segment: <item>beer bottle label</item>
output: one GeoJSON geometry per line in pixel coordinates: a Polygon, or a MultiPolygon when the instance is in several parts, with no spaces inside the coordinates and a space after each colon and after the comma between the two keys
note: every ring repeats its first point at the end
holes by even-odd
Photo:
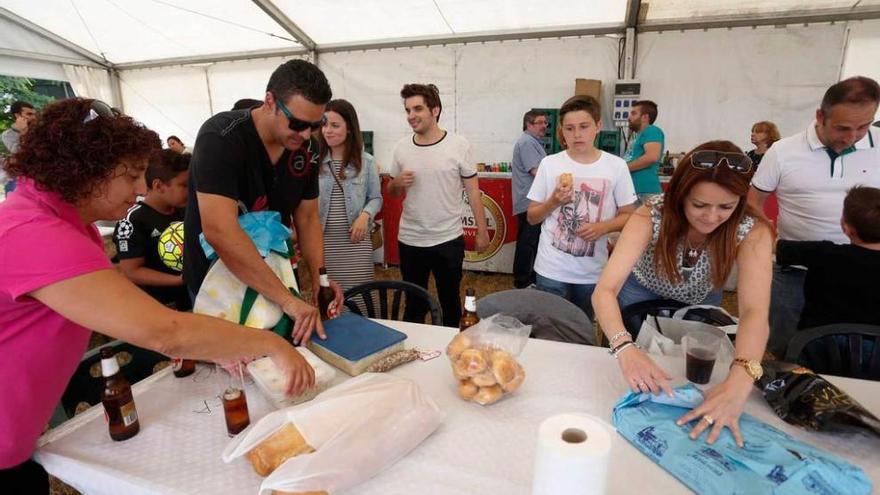
{"type": "Polygon", "coordinates": [[[136,422],[138,418],[137,413],[134,402],[130,402],[121,406],[120,410],[123,421],[124,426],[128,426],[136,422]]]}

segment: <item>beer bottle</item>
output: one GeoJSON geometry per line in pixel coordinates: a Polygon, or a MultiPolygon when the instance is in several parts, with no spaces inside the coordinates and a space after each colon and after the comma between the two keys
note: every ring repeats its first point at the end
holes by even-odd
{"type": "Polygon", "coordinates": [[[121,372],[116,356],[116,351],[111,347],[103,347],[101,351],[101,367],[104,380],[104,387],[101,394],[101,399],[109,425],[109,432],[112,439],[116,441],[121,441],[132,437],[139,432],[139,421],[130,385],[121,372]]]}
{"type": "Polygon", "coordinates": [[[328,320],[334,314],[336,309],[335,304],[335,294],[332,288],[330,287],[329,278],[324,267],[319,268],[320,282],[320,288],[317,297],[321,320],[328,320]]]}
{"type": "Polygon", "coordinates": [[[172,367],[174,375],[179,378],[188,376],[194,373],[196,367],[195,365],[195,361],[193,360],[178,358],[173,358],[172,361],[172,367]]]}
{"type": "Polygon", "coordinates": [[[476,300],[474,288],[467,288],[466,293],[463,312],[460,321],[460,332],[474,325],[480,321],[476,311],[476,300]]]}

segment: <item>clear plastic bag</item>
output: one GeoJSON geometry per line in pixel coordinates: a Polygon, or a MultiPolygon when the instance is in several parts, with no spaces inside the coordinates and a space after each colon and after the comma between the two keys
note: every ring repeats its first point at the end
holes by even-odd
{"type": "Polygon", "coordinates": [[[308,403],[270,413],[230,442],[223,454],[223,460],[228,463],[243,456],[287,424],[292,424],[315,451],[287,459],[264,480],[260,488],[260,494],[265,495],[274,490],[289,492],[325,491],[329,493],[337,493],[354,487],[375,475],[411,451],[439,427],[444,416],[432,399],[424,394],[414,382],[389,375],[366,373],[328,390],[308,403]]]}
{"type": "Polygon", "coordinates": [[[451,364],[454,377],[459,381],[459,395],[466,400],[470,400],[482,405],[489,405],[498,401],[504,396],[517,390],[525,379],[525,370],[515,358],[519,355],[527,342],[532,326],[523,324],[515,318],[501,314],[496,314],[479,322],[453,338],[447,347],[446,352],[451,364]]]}

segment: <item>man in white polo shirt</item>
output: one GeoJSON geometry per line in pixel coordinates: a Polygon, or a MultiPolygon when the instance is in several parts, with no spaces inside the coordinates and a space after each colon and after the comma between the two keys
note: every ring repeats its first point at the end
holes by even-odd
{"type": "MultiPolygon", "coordinates": [[[[429,277],[433,273],[443,314],[444,326],[457,327],[461,315],[460,288],[464,252],[462,192],[464,188],[477,225],[476,251],[483,251],[489,244],[488,230],[475,167],[470,158],[470,145],[464,138],[440,128],[438,122],[442,107],[437,87],[432,84],[406,84],[401,91],[408,122],[415,134],[402,138],[394,148],[390,172],[394,178],[389,185],[389,191],[393,196],[406,193],[398,238],[401,274],[404,281],[411,282],[427,289],[429,277]]],[[[423,322],[428,309],[424,303],[414,299],[407,299],[404,315],[406,321],[423,322]]]]}
{"type": "MultiPolygon", "coordinates": [[[[753,178],[749,199],[750,204],[761,210],[768,195],[775,191],[779,201],[778,239],[802,241],[830,240],[836,243],[849,243],[840,225],[844,197],[848,190],[858,184],[880,188],[880,130],[870,128],[880,101],[880,86],[871,78],[853,77],[836,83],[826,91],[814,122],[804,131],[776,142],[767,152],[753,178]]],[[[803,288],[805,268],[774,265],[770,313],[770,337],[767,348],[780,357],[794,333],[803,307],[803,288]]]]}

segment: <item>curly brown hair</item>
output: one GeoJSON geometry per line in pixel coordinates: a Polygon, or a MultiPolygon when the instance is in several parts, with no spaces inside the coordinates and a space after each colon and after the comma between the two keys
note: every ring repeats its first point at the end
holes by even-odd
{"type": "Polygon", "coordinates": [[[123,115],[112,117],[100,116],[84,122],[90,111],[93,99],[73,98],[53,103],[45,107],[37,124],[22,136],[19,151],[11,157],[6,166],[7,173],[13,177],[27,177],[35,181],[40,189],[59,193],[65,201],[72,203],[90,196],[97,187],[112,174],[119,165],[128,162],[145,162],[154,153],[161,149],[161,142],[158,135],[130,117],[123,115]]]}

